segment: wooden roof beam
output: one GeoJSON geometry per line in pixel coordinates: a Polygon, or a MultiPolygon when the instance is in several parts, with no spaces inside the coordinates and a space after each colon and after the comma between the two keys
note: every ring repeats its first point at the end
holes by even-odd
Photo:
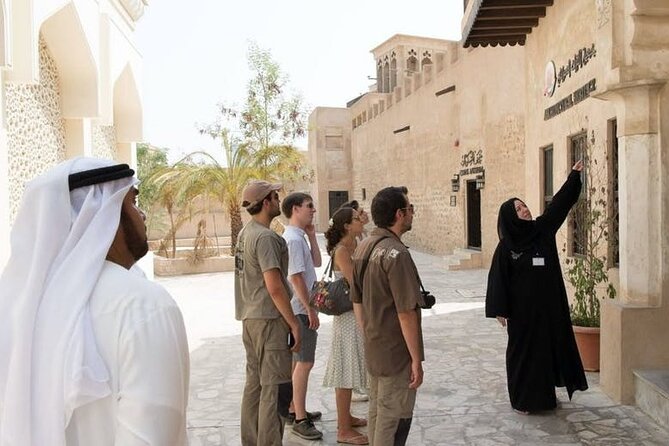
{"type": "Polygon", "coordinates": [[[546,14],[545,7],[533,7],[529,8],[515,8],[479,10],[476,20],[477,21],[492,19],[529,19],[545,17],[546,14]]]}
{"type": "Polygon", "coordinates": [[[521,28],[534,27],[538,25],[538,17],[533,19],[510,19],[506,20],[502,19],[496,20],[488,20],[476,21],[473,26],[471,32],[476,30],[491,29],[498,29],[521,28]]]}
{"type": "Polygon", "coordinates": [[[484,0],[479,10],[491,9],[506,8],[514,8],[537,7],[548,7],[553,5],[554,0],[484,0]]]}

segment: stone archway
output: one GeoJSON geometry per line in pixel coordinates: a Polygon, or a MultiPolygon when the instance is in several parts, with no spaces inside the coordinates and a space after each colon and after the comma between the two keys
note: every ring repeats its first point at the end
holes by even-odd
{"type": "Polygon", "coordinates": [[[60,79],[61,101],[62,118],[69,119],[96,117],[99,113],[98,73],[97,65],[88,40],[83,28],[77,8],[74,2],[70,2],[45,20],[41,26],[41,34],[56,63],[60,79]]]}
{"type": "Polygon", "coordinates": [[[11,61],[9,45],[9,29],[7,7],[5,0],[0,0],[0,67],[6,67],[11,64],[11,61]]]}
{"type": "Polygon", "coordinates": [[[143,136],[143,110],[135,74],[131,64],[128,63],[114,83],[113,106],[114,125],[118,160],[134,165],[134,143],[142,140],[143,136]]]}

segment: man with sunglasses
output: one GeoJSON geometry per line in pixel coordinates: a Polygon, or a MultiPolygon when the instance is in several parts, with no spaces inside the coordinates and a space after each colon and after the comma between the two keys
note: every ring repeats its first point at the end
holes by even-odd
{"type": "Polygon", "coordinates": [[[288,408],[292,397],[291,374],[291,351],[298,351],[301,343],[299,325],[290,306],[290,288],[286,280],[288,269],[288,250],[284,239],[269,228],[273,219],[280,214],[278,190],[283,186],[263,181],[251,181],[242,193],[242,205],[252,217],[239,234],[235,252],[235,292],[236,318],[243,321],[243,341],[247,356],[246,379],[241,408],[241,443],[245,446],[281,445],[284,428],[283,418],[288,417],[288,408]]]}
{"type": "Polygon", "coordinates": [[[308,305],[310,291],[317,278],[315,268],[321,266],[321,256],[312,219],[316,211],[312,198],[307,193],[295,192],[288,195],[282,203],[283,214],[290,221],[283,235],[288,246],[290,261],[289,259],[288,278],[295,293],[291,301],[292,308],[300,323],[302,346],[293,356],[293,411],[289,415],[288,422],[293,424],[293,433],[304,439],[315,440],[322,438],[322,432],[315,428],[313,421],[320,419],[321,412],[306,412],[306,397],[309,375],[314,364],[319,320],[317,311],[308,305]]]}
{"type": "Polygon", "coordinates": [[[406,187],[387,187],[378,192],[374,198],[371,207],[372,219],[377,227],[358,246],[353,257],[353,285],[351,289],[351,298],[356,309],[362,312],[367,368],[370,375],[369,386],[370,400],[369,404],[368,435],[371,445],[405,445],[411,425],[417,389],[423,382],[422,362],[424,358],[420,308],[424,303],[416,267],[407,248],[401,241],[401,236],[412,228],[414,206],[409,203],[406,187]]]}

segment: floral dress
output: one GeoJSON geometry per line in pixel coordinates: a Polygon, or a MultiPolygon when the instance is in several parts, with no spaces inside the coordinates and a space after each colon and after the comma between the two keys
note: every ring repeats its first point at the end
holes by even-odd
{"type": "MultiPolygon", "coordinates": [[[[368,386],[367,381],[367,373],[365,363],[364,346],[363,337],[357,324],[354,312],[352,310],[343,314],[333,317],[332,342],[323,383],[323,387],[353,389],[361,393],[366,392],[368,386]]],[[[336,280],[344,275],[339,271],[334,271],[336,280]]]]}

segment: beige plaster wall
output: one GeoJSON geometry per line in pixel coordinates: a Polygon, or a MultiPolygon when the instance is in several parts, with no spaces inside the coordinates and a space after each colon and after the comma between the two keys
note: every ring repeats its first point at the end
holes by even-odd
{"type": "Polygon", "coordinates": [[[425,72],[413,75],[410,83],[397,88],[390,94],[368,94],[350,108],[354,117],[362,116],[361,123],[352,132],[353,198],[362,199],[362,188],[366,189],[368,201],[363,204],[368,208],[374,195],[379,189],[391,185],[404,185],[408,187],[410,200],[416,207],[413,230],[405,236],[407,243],[427,252],[447,254],[454,249],[466,246],[466,181],[475,179],[475,173],[460,177],[460,192],[451,193],[451,177],[462,169],[462,156],[471,151],[482,151],[486,178],[485,188],[481,190],[482,252],[487,265],[497,243],[496,216],[499,205],[508,195],[524,189],[523,164],[524,131],[522,107],[523,99],[523,53],[521,47],[478,51],[461,50],[453,43],[444,64],[435,64],[425,72]],[[434,94],[454,85],[456,90],[438,96],[434,94]],[[451,195],[456,196],[456,206],[450,206],[451,195]],[[409,131],[393,132],[409,125],[409,131]],[[507,176],[505,172],[519,172],[514,176],[507,176]],[[521,69],[507,69],[508,65],[521,69]]]}
{"type": "MultiPolygon", "coordinates": [[[[669,368],[669,350],[663,341],[669,333],[666,323],[669,313],[669,272],[668,237],[664,230],[669,217],[669,163],[665,141],[669,128],[669,93],[664,85],[669,76],[669,56],[665,53],[669,40],[669,4],[656,2],[571,2],[562,0],[547,9],[546,15],[528,37],[526,45],[527,68],[526,171],[526,199],[533,210],[540,208],[542,193],[541,148],[553,143],[554,191],[559,188],[570,168],[569,137],[585,129],[595,142],[590,148],[591,154],[606,166],[606,150],[612,136],[608,134],[608,121],[615,118],[618,124],[620,203],[620,267],[608,271],[619,292],[618,300],[605,302],[602,309],[601,387],[618,402],[634,403],[634,384],[632,370],[639,368],[669,368]],[[558,70],[583,47],[590,47],[594,42],[597,56],[566,80],[551,98],[542,96],[546,62],[554,60],[558,70]],[[549,120],[544,120],[544,110],[591,80],[596,78],[597,88],[589,98],[549,120]]],[[[566,245],[570,234],[568,221],[558,234],[558,247],[566,245]]],[[[605,186],[609,178],[606,174],[595,187],[605,186]]],[[[567,248],[564,259],[570,254],[567,248]]]]}
{"type": "Polygon", "coordinates": [[[308,161],[314,172],[314,181],[310,186],[311,194],[317,206],[317,211],[315,223],[318,231],[324,231],[328,228],[329,212],[329,191],[348,191],[350,198],[351,186],[351,127],[350,112],[347,108],[316,107],[309,116],[308,161]]]}

